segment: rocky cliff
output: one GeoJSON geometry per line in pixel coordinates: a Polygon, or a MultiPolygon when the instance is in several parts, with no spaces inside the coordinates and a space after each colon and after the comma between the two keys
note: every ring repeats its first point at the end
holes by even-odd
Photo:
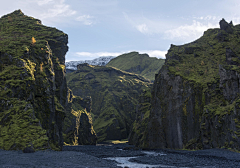
{"type": "MultiPolygon", "coordinates": [[[[151,108],[151,92],[150,88],[147,89],[142,91],[142,92],[138,99],[138,103],[136,107],[136,115],[134,123],[133,123],[131,131],[128,138],[129,140],[129,144],[132,145],[139,147],[139,142],[142,142],[148,135],[147,129],[146,131],[148,125],[150,112],[151,108]]],[[[143,146],[145,145],[144,143],[143,146]]]]}
{"type": "Polygon", "coordinates": [[[64,144],[67,145],[95,145],[97,141],[97,137],[95,132],[93,128],[92,118],[90,113],[91,111],[92,106],[92,102],[91,97],[88,97],[82,98],[78,96],[74,96],[71,90],[68,87],[68,102],[66,108],[66,117],[64,121],[63,130],[63,134],[64,144]]]}
{"type": "Polygon", "coordinates": [[[65,55],[68,50],[68,35],[54,28],[48,27],[41,24],[40,20],[24,15],[20,9],[10,14],[0,17],[0,100],[1,104],[0,109],[0,148],[7,150],[19,150],[30,148],[33,150],[40,150],[50,148],[54,150],[61,150],[63,145],[62,129],[65,116],[65,107],[67,100],[67,85],[65,75],[65,55]]]}
{"type": "Polygon", "coordinates": [[[157,75],[153,86],[150,115],[145,138],[139,140],[137,145],[146,148],[197,149],[216,148],[230,148],[240,150],[239,144],[240,144],[240,104],[239,90],[240,82],[239,78],[240,68],[240,25],[233,26],[232,22],[227,23],[224,19],[220,21],[220,29],[210,29],[204,32],[203,36],[197,40],[191,43],[179,46],[171,45],[166,56],[166,62],[157,75]]]}
{"type": "Polygon", "coordinates": [[[140,54],[137,52],[132,52],[124,54],[123,54],[115,58],[111,59],[109,63],[105,66],[117,67],[116,68],[132,73],[138,74],[152,81],[154,81],[155,77],[155,74],[158,73],[158,72],[164,63],[165,61],[165,59],[158,59],[154,57],[149,57],[149,55],[145,54],[140,54]]]}
{"type": "Polygon", "coordinates": [[[77,71],[70,73],[68,73],[66,77],[69,88],[72,90],[74,95],[82,97],[91,96],[92,100],[92,109],[91,113],[93,118],[93,127],[97,134],[98,138],[98,142],[106,140],[126,139],[130,132],[131,126],[135,118],[135,110],[138,98],[142,91],[142,90],[147,88],[151,85],[150,81],[138,75],[126,72],[112,67],[94,66],[86,64],[80,64],[77,71]]]}

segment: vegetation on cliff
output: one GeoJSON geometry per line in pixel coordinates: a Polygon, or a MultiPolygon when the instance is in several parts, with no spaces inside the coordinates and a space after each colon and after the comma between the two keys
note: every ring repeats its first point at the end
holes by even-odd
{"type": "Polygon", "coordinates": [[[62,123],[65,116],[65,106],[67,95],[67,89],[65,75],[65,54],[68,49],[67,45],[68,37],[65,33],[54,28],[47,27],[41,24],[40,20],[24,15],[20,9],[10,14],[0,17],[0,100],[1,104],[0,109],[0,148],[7,150],[23,149],[30,146],[35,150],[45,149],[50,148],[56,150],[61,150],[63,144],[62,131],[62,123]]]}
{"type": "Polygon", "coordinates": [[[91,97],[82,98],[78,96],[73,95],[72,91],[68,88],[68,102],[66,108],[66,117],[64,121],[63,130],[63,134],[64,144],[67,145],[95,145],[97,141],[96,133],[95,132],[93,128],[92,118],[90,113],[91,111],[92,102],[91,101],[91,97]]]}
{"type": "Polygon", "coordinates": [[[165,61],[165,59],[158,59],[154,57],[150,57],[146,54],[140,54],[137,52],[131,52],[119,56],[111,60],[106,66],[116,67],[116,68],[132,73],[138,74],[152,81],[156,80],[155,79],[155,76],[161,68],[165,61]]]}
{"type": "Polygon", "coordinates": [[[82,97],[91,96],[92,100],[92,109],[91,113],[93,118],[93,127],[97,134],[98,138],[98,142],[106,140],[114,140],[126,139],[130,132],[131,126],[135,118],[135,110],[138,98],[142,90],[147,88],[151,85],[150,81],[138,75],[122,71],[118,69],[110,67],[94,66],[86,64],[80,64],[77,71],[70,73],[68,73],[66,77],[68,86],[73,92],[74,95],[82,97]]]}
{"type": "Polygon", "coordinates": [[[230,148],[240,150],[239,141],[240,143],[240,126],[239,119],[240,113],[239,100],[239,89],[240,46],[239,48],[240,25],[233,26],[232,22],[227,23],[224,19],[220,21],[220,29],[210,29],[204,32],[203,36],[197,40],[191,43],[179,46],[172,45],[166,56],[166,62],[159,72],[153,86],[150,117],[147,130],[149,134],[145,139],[138,142],[139,146],[150,148],[173,148],[178,149],[185,148],[189,149],[222,148],[230,148]]]}
{"type": "MultiPolygon", "coordinates": [[[[144,141],[148,135],[148,131],[147,131],[150,113],[151,107],[151,92],[150,88],[147,89],[142,91],[142,92],[138,99],[138,103],[136,107],[136,117],[134,122],[132,126],[132,129],[128,138],[129,142],[129,144],[133,145],[133,144],[138,147],[140,142],[144,141]]],[[[145,142],[143,142],[142,147],[144,147],[146,146],[145,142]]]]}

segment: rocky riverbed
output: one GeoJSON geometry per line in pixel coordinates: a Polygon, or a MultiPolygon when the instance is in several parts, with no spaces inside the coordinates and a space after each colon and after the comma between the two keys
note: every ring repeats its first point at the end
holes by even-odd
{"type": "Polygon", "coordinates": [[[196,151],[170,150],[139,150],[127,144],[99,144],[96,146],[64,146],[62,151],[51,151],[53,150],[38,151],[34,153],[24,153],[21,151],[10,151],[0,150],[0,168],[71,168],[93,168],[104,167],[109,168],[122,167],[147,168],[145,167],[154,168],[165,167],[182,168],[228,168],[233,168],[240,167],[240,154],[238,153],[222,149],[212,149],[196,151]]]}

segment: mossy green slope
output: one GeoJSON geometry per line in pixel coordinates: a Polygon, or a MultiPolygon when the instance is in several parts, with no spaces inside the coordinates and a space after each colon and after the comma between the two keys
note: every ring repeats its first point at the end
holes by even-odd
{"type": "Polygon", "coordinates": [[[67,45],[68,37],[65,33],[54,28],[47,27],[41,24],[40,20],[24,15],[20,9],[10,14],[0,17],[0,100],[1,104],[0,109],[0,148],[7,150],[21,150],[30,145],[35,150],[50,148],[56,150],[61,150],[63,145],[62,130],[62,123],[65,116],[65,106],[67,95],[67,89],[65,75],[65,55],[68,49],[67,45]]]}
{"type": "Polygon", "coordinates": [[[240,68],[240,25],[233,26],[232,23],[227,23],[224,19],[220,21],[220,29],[210,29],[204,32],[203,36],[197,40],[191,43],[179,46],[172,45],[166,56],[166,62],[159,72],[154,83],[153,88],[150,114],[147,132],[148,136],[138,142],[139,146],[149,148],[195,149],[218,148],[230,148],[240,150],[239,141],[240,143],[240,125],[239,121],[240,117],[240,109],[239,105],[240,99],[239,76],[240,68]]]}
{"type": "Polygon", "coordinates": [[[98,138],[98,143],[105,140],[118,139],[126,139],[130,131],[131,126],[135,117],[135,109],[137,102],[138,97],[143,89],[148,88],[151,84],[148,80],[138,75],[125,72],[115,68],[109,67],[93,66],[86,64],[80,64],[77,71],[67,74],[67,81],[68,85],[75,95],[83,97],[87,96],[91,96],[92,100],[92,107],[93,127],[97,134],[98,138]]]}
{"type": "Polygon", "coordinates": [[[158,59],[154,57],[150,57],[146,54],[140,54],[137,52],[131,52],[119,56],[111,60],[106,66],[110,66],[115,67],[124,71],[130,72],[131,73],[135,73],[140,75],[152,81],[156,80],[155,79],[155,73],[156,75],[164,63],[165,61],[165,59],[158,59]]]}

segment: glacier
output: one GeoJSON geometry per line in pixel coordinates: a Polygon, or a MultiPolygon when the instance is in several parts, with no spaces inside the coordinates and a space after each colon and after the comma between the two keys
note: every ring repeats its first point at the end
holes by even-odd
{"type": "Polygon", "coordinates": [[[74,61],[70,61],[65,63],[66,69],[73,70],[77,70],[77,65],[85,63],[89,63],[87,64],[92,65],[104,66],[112,59],[116,57],[114,56],[102,56],[104,57],[100,57],[92,60],[86,60],[74,61]]]}

